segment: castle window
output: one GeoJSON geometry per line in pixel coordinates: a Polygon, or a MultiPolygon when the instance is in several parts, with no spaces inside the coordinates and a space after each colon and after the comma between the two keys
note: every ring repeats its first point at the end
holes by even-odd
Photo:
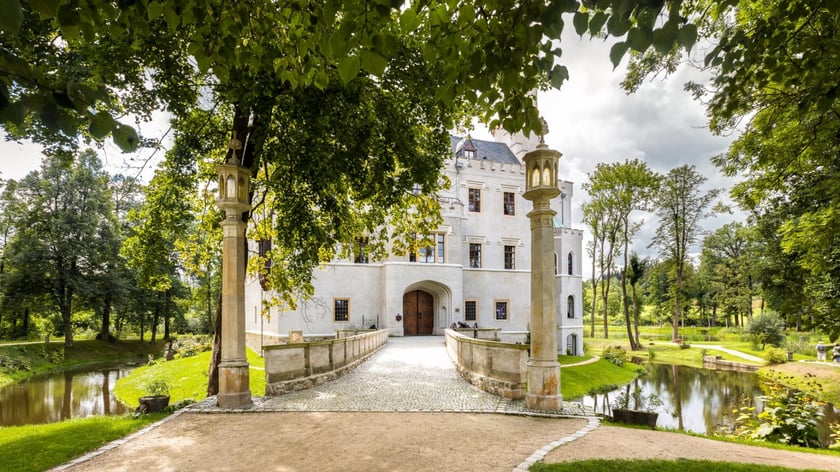
{"type": "Polygon", "coordinates": [[[511,270],[515,269],[515,246],[510,245],[506,245],[504,248],[504,268],[507,270],[511,270]]]}
{"type": "Polygon", "coordinates": [[[567,318],[574,318],[575,316],[575,308],[574,297],[571,295],[569,295],[567,301],[567,318]]]}
{"type": "Polygon", "coordinates": [[[481,189],[475,188],[468,188],[468,208],[470,212],[481,212],[481,189]]]}
{"type": "Polygon", "coordinates": [[[504,192],[504,197],[503,209],[504,215],[511,216],[515,216],[515,194],[512,192],[504,192]]]}
{"type": "Polygon", "coordinates": [[[567,258],[568,259],[567,263],[568,267],[568,275],[573,275],[573,255],[570,251],[567,258]]]}
{"type": "Polygon", "coordinates": [[[481,244],[474,243],[470,243],[469,248],[469,268],[481,268],[481,244]]]}
{"type": "Polygon", "coordinates": [[[348,322],[350,318],[349,317],[349,304],[350,300],[345,298],[335,298],[334,301],[334,322],[348,322]]]}
{"type": "MultiPolygon", "coordinates": [[[[432,233],[424,238],[424,244],[428,244],[431,240],[431,244],[418,247],[416,254],[410,254],[409,260],[412,262],[429,263],[436,263],[441,264],[445,262],[445,234],[441,233],[432,233]]],[[[415,236],[416,240],[420,239],[416,234],[415,236]]]]}
{"type": "Polygon", "coordinates": [[[465,300],[464,305],[464,321],[477,321],[477,300],[465,300]]]}
{"type": "Polygon", "coordinates": [[[508,320],[508,301],[495,301],[495,319],[498,321],[504,321],[508,320]]]}

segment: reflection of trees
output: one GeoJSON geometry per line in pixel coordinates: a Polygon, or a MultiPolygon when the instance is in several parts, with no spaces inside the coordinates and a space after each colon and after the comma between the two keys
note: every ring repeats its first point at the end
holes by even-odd
{"type": "Polygon", "coordinates": [[[64,420],[69,419],[71,415],[71,411],[72,393],[73,383],[72,385],[73,374],[68,371],[64,371],[64,391],[61,414],[61,419],[64,420]]]}
{"type": "Polygon", "coordinates": [[[648,366],[646,376],[639,379],[644,393],[648,395],[654,392],[662,400],[664,410],[669,412],[677,422],[677,427],[683,430],[688,419],[700,416],[703,420],[704,430],[699,433],[714,431],[721,424],[732,420],[726,418],[730,411],[740,405],[744,397],[754,398],[761,394],[758,380],[754,374],[741,372],[708,370],[667,364],[654,364],[648,366]]]}

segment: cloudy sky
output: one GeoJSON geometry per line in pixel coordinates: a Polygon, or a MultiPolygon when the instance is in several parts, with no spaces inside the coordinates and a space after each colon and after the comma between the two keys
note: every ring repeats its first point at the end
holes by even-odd
{"type": "MultiPolygon", "coordinates": [[[[628,95],[619,87],[624,73],[623,65],[614,71],[608,57],[611,44],[599,39],[578,38],[569,26],[563,41],[563,63],[569,67],[570,79],[560,91],[552,90],[539,95],[540,111],[548,121],[550,132],[546,139],[549,146],[563,153],[561,170],[565,179],[575,182],[576,188],[573,200],[573,226],[583,228],[580,222],[580,205],[589,198],[580,186],[599,162],[621,162],[629,158],[643,159],[655,171],[663,173],[683,164],[691,164],[710,179],[706,187],[728,189],[733,183],[720,175],[710,161],[711,157],[724,151],[733,138],[715,136],[707,129],[704,108],[683,90],[683,84],[690,79],[697,80],[702,78],[697,71],[686,66],[667,79],[658,78],[644,84],[635,94],[628,95]]],[[[38,147],[31,144],[2,142],[0,146],[0,177],[17,179],[39,166],[40,156],[38,147]]],[[[149,151],[126,158],[111,144],[106,147],[103,160],[110,171],[140,176],[148,180],[162,153],[151,156],[149,151]],[[144,171],[138,168],[148,159],[144,171]]],[[[644,215],[645,224],[633,249],[644,255],[655,254],[647,245],[655,230],[656,222],[653,215],[644,215]]],[[[737,216],[725,215],[705,222],[706,229],[713,230],[737,216]]],[[[145,125],[140,131],[148,132],[166,121],[159,116],[157,125],[145,125]]],[[[476,129],[474,137],[484,138],[490,135],[476,129]]],[[[590,276],[588,267],[584,276],[590,276]]]]}

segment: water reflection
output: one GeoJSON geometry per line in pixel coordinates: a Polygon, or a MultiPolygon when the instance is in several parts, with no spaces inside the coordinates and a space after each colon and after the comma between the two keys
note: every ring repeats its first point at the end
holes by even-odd
{"type": "Polygon", "coordinates": [[[111,392],[116,381],[130,372],[133,367],[117,366],[98,367],[93,369],[70,371],[43,376],[38,376],[21,383],[8,386],[0,389],[0,426],[49,423],[68,419],[99,415],[115,415],[129,412],[129,408],[117,401],[111,392]]]}
{"type": "MultiPolygon", "coordinates": [[[[663,403],[654,410],[660,413],[656,427],[684,430],[702,434],[714,432],[720,426],[732,426],[731,412],[740,406],[745,398],[750,398],[754,405],[757,398],[762,395],[759,377],[751,373],[728,371],[719,371],[664,364],[654,364],[648,367],[648,374],[635,380],[629,387],[632,392],[638,385],[644,397],[655,393],[663,403]]],[[[609,414],[608,405],[627,386],[609,393],[606,400],[602,394],[596,397],[588,396],[583,399],[584,404],[593,407],[597,413],[609,414]]]]}

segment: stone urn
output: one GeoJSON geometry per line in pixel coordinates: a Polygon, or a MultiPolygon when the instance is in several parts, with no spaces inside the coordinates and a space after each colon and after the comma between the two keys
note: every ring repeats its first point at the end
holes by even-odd
{"type": "Polygon", "coordinates": [[[145,413],[151,413],[160,412],[169,405],[170,397],[169,395],[154,395],[148,396],[140,397],[138,401],[139,405],[134,412],[140,414],[145,413]]]}
{"type": "Polygon", "coordinates": [[[645,426],[655,429],[658,416],[657,412],[637,410],[621,408],[612,408],[612,420],[615,422],[645,426]]]}

